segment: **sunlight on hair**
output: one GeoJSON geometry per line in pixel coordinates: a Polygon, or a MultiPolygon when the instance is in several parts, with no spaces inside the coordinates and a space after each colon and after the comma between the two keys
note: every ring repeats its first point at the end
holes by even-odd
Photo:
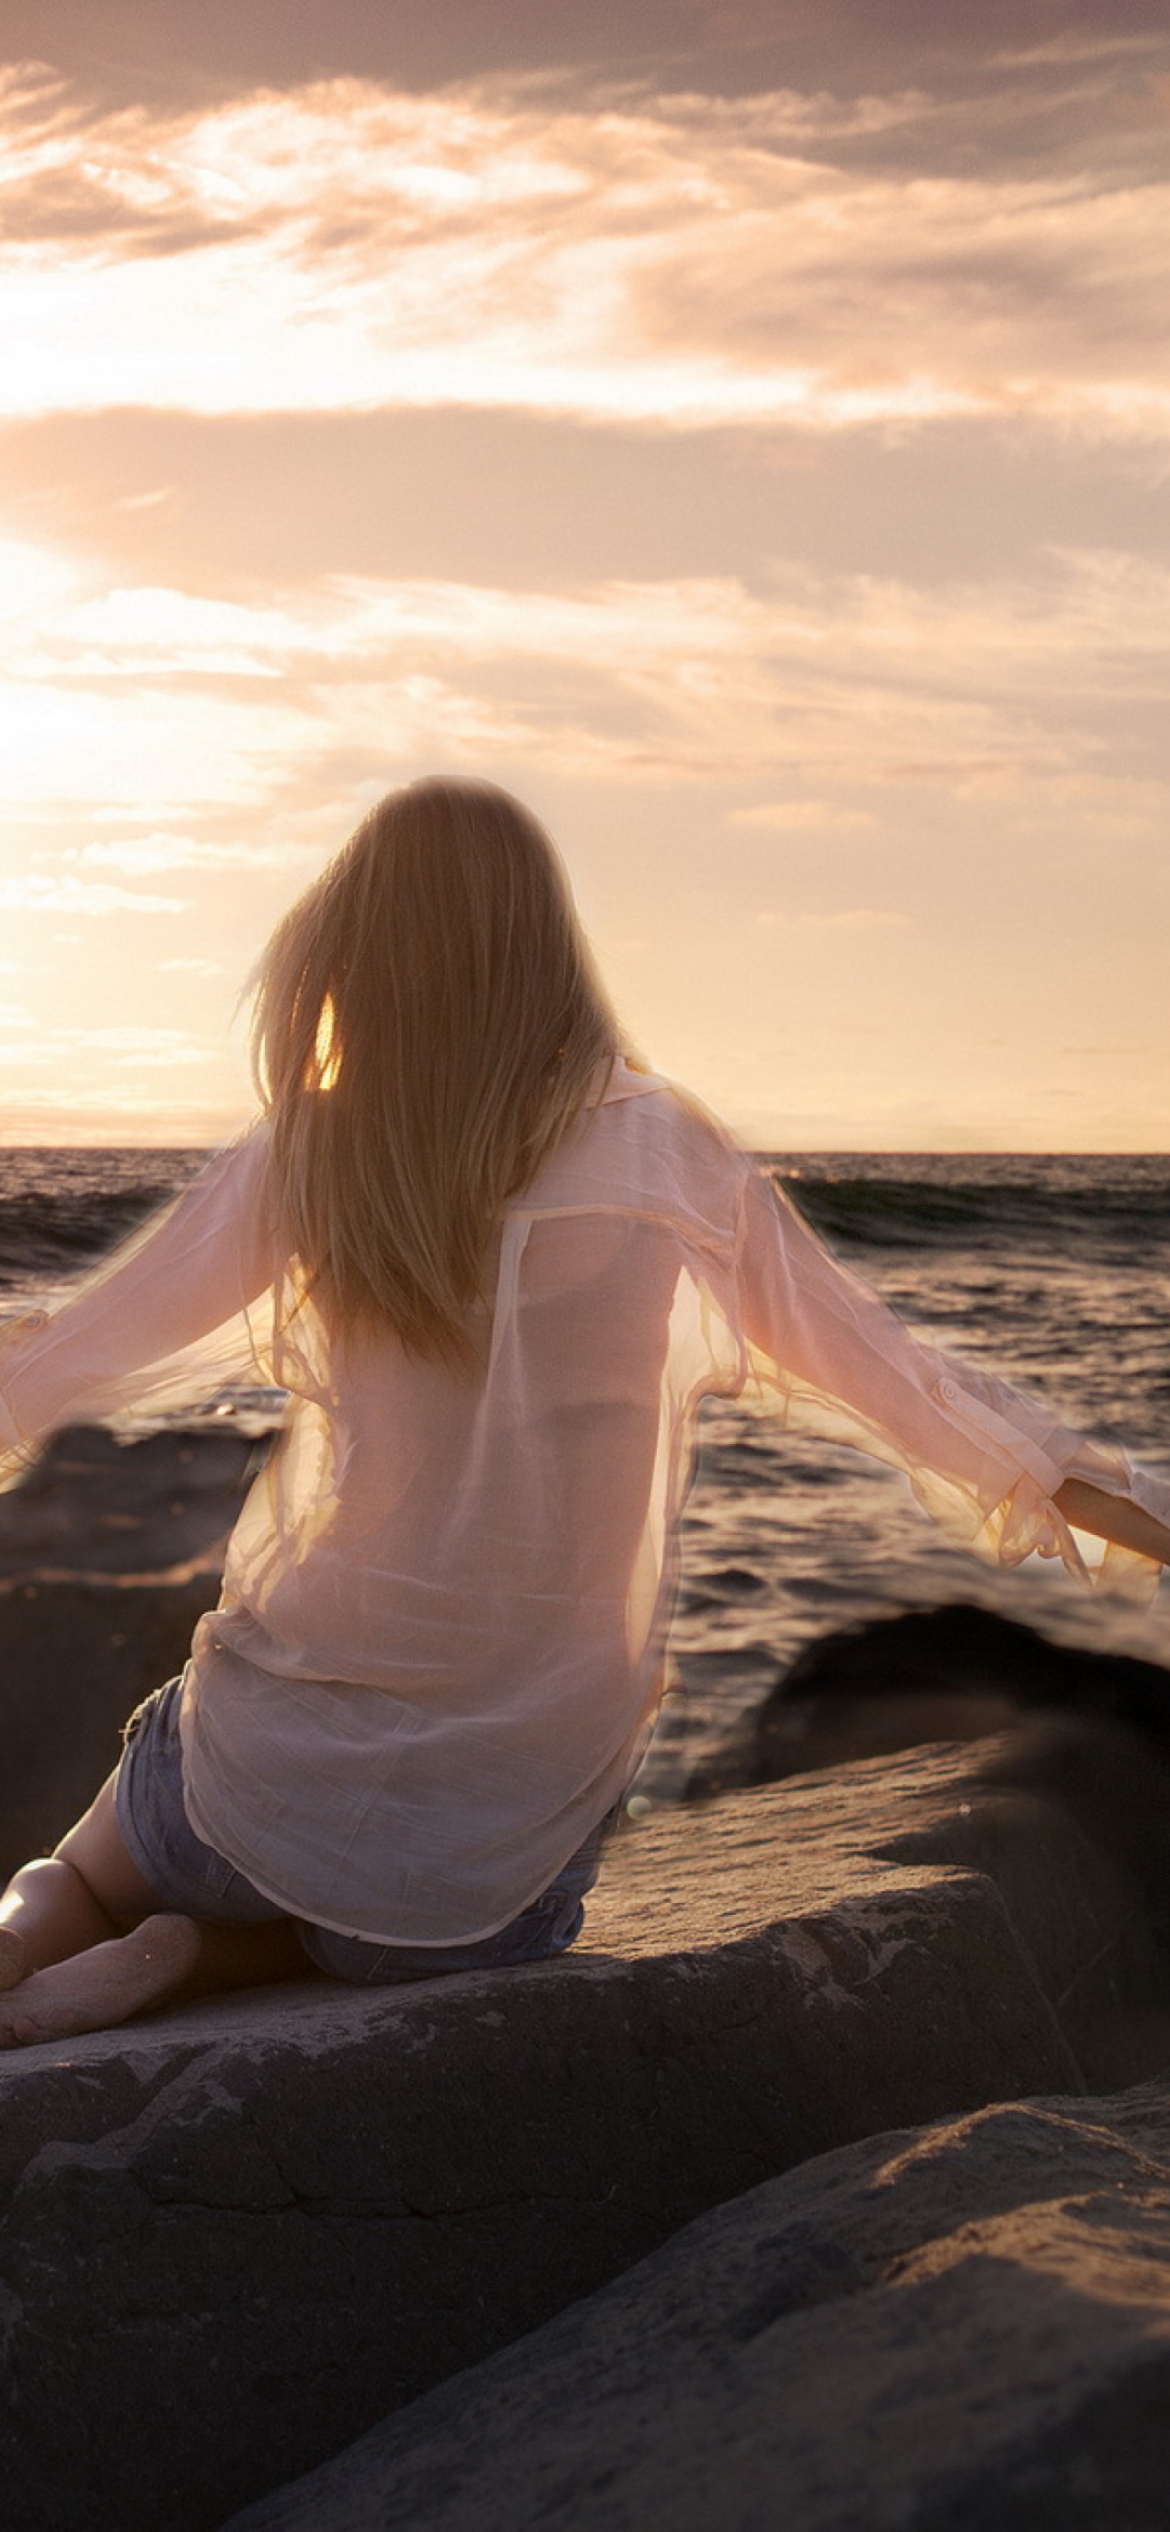
{"type": "Polygon", "coordinates": [[[340,1050],[336,1042],[335,1011],[332,996],[326,996],[318,1022],[315,1042],[312,1087],[321,1091],[331,1091],[339,1078],[341,1066],[340,1050]]]}

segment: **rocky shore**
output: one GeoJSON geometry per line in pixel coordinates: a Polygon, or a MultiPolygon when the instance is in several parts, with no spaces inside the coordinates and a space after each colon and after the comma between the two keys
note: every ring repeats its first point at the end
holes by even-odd
{"type": "MultiPolygon", "coordinates": [[[[1170,2004],[1165,1927],[1167,1770],[1159,1739],[1158,1673],[1119,1685],[1037,1650],[1051,1693],[1030,1697],[984,1642],[977,1712],[968,1668],[947,1676],[943,1627],[920,1690],[990,1740],[922,1734],[922,1709],[894,1718],[888,1636],[866,1668],[856,1637],[803,1696],[805,1769],[773,1783],[740,1746],[706,1773],[706,1799],[652,1817],[618,1838],[579,1950],[561,1962],[362,1995],[321,1982],[201,2004],[1,2062],[4,2523],[10,2532],[213,2532],[503,2523],[520,2532],[675,2522],[687,2532],[741,2532],[775,2518],[801,2532],[1164,2523],[1164,2378],[1170,2353],[1170,2004]]],[[[125,1711],[180,1660],[245,1475],[249,1446],[214,1430],[135,1445],[65,1434],[29,1486],[0,1503],[6,1769],[0,1821],[8,1861],[53,1837],[100,1781],[125,1711]]]]}
{"type": "Polygon", "coordinates": [[[228,2532],[375,2532],[394,2525],[433,2532],[594,2532],[708,2532],[776,2526],[806,2532],[1163,2532],[1170,2358],[1170,2119],[1163,2088],[1087,2104],[1067,2097],[996,2108],[938,2126],[884,2134],[822,2157],[711,2212],[609,2287],[522,2342],[408,2408],[319,2472],[233,2518],[228,2532]]]}

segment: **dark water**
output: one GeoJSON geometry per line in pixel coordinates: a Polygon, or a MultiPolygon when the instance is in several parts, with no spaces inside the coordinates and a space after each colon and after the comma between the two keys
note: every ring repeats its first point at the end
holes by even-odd
{"type": "MultiPolygon", "coordinates": [[[[919,1332],[1051,1400],[1064,1422],[1118,1439],[1151,1466],[1170,1474],[1170,1157],[834,1155],[768,1156],[810,1218],[919,1332]]],[[[852,1453],[790,1440],[750,1409],[718,1403],[705,1412],[699,1469],[686,1520],[683,1590],[674,1644],[685,1695],[669,1699],[646,1779],[647,1791],[667,1797],[699,1740],[753,1700],[810,1637],[857,1617],[962,1597],[975,1598],[1063,1639],[1170,1658],[1170,1628],[1159,1604],[1145,1617],[1114,1601],[1092,1598],[1038,1560],[1002,1576],[951,1549],[929,1528],[898,1478],[852,1453]]],[[[0,1306],[45,1300],[191,1175],[203,1156],[189,1151],[29,1151],[0,1153],[0,1306]]]]}
{"type": "Polygon", "coordinates": [[[191,1177],[207,1157],[203,1151],[33,1148],[0,1150],[0,1305],[13,1308],[29,1296],[43,1300],[123,1237],[191,1177]]]}

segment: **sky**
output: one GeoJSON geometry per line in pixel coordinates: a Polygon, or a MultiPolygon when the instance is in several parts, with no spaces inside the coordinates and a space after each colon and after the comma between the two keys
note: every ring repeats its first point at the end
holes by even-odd
{"type": "Polygon", "coordinates": [[[214,1144],[250,1114],[242,990],[273,923],[380,793],[427,770],[485,774],[531,802],[559,841],[624,1025],[655,1068],[686,1080],[752,1142],[777,1150],[1170,1150],[1167,801],[1170,796],[1170,37],[1163,0],[589,0],[151,0],[5,0],[0,125],[0,1141],[214,1144]]]}

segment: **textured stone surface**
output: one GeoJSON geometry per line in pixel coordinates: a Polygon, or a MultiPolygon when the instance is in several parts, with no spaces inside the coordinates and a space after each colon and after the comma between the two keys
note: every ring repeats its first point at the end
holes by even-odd
{"type": "Polygon", "coordinates": [[[701,2210],[829,2148],[894,2125],[959,2114],[998,2097],[1079,2089],[1106,2067],[1170,2059],[1153,1958],[1124,1879],[1060,1811],[1034,1796],[979,1786],[963,1753],[931,1750],[733,1798],[711,1810],[665,1815],[620,1844],[594,1904],[587,1947],[560,1963],[364,1996],[318,1985],[190,2008],[122,2032],[12,2056],[0,2068],[0,2276],[6,2331],[1,2439],[7,2532],[122,2532],[139,2522],[196,2532],[325,2456],[459,2367],[474,2363],[628,2267],[701,2210]]]}
{"type": "Polygon", "coordinates": [[[1170,2092],[1153,2090],[1112,2101],[1052,2101],[990,2109],[968,2120],[871,2139],[806,2165],[699,2220],[631,2273],[516,2346],[402,2412],[323,2470],[235,2517],[223,2532],[475,2532],[504,2524],[512,2532],[767,2532],[1105,2532],[1164,2532],[1170,2399],[1170,2092]]]}

